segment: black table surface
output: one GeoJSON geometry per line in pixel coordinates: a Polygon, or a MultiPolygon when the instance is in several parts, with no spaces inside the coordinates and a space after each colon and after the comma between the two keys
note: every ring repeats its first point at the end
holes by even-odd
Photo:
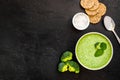
{"type": "MultiPolygon", "coordinates": [[[[104,28],[103,21],[104,16],[103,16],[101,21],[97,24],[93,25],[94,24],[90,24],[88,28],[86,30],[80,31],[77,30],[73,27],[72,22],[72,17],[78,12],[84,12],[84,10],[79,4],[79,0],[0,0],[0,80],[119,80],[120,78],[120,46],[112,32],[108,31],[104,28]],[[93,71],[85,69],[85,68],[80,65],[80,73],[78,74],[68,72],[62,73],[58,72],[57,68],[58,62],[59,64],[61,54],[65,51],[68,50],[73,52],[73,60],[77,61],[75,55],[75,47],[77,40],[84,34],[88,32],[99,32],[107,36],[111,41],[113,45],[114,50],[114,54],[112,59],[109,65],[103,69],[97,71],[93,71]]],[[[107,7],[107,11],[105,15],[111,16],[114,20],[116,24],[115,30],[120,38],[120,0],[100,0],[100,2],[104,3],[107,7]]]]}

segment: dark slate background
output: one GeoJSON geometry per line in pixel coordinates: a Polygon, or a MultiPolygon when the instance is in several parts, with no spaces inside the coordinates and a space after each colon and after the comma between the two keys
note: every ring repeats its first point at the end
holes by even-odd
{"type": "MultiPolygon", "coordinates": [[[[117,41],[113,33],[108,31],[104,28],[103,21],[103,17],[99,24],[93,25],[91,23],[87,29],[83,31],[79,31],[75,29],[74,28],[71,22],[73,15],[78,12],[84,12],[84,11],[79,4],[79,0],[0,0],[0,80],[119,80],[120,78],[120,46],[117,41]],[[61,73],[57,71],[57,66],[59,62],[59,58],[64,51],[69,50],[73,52],[74,54],[75,48],[74,50],[77,40],[84,34],[88,32],[99,32],[107,36],[111,41],[113,45],[114,49],[114,55],[112,60],[108,66],[101,70],[95,71],[91,71],[84,68],[80,65],[82,71],[78,74],[70,73],[69,72],[61,73]]],[[[112,17],[115,21],[116,25],[115,31],[116,31],[119,37],[120,37],[120,0],[101,0],[107,7],[107,11],[106,15],[108,15],[112,17]]],[[[75,57],[75,53],[74,56],[74,60],[77,61],[75,57]]]]}

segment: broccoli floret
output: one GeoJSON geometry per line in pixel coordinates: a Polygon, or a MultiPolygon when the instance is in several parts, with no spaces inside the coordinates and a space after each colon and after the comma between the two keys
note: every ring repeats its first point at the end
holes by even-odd
{"type": "Polygon", "coordinates": [[[60,63],[59,63],[58,67],[58,71],[63,72],[67,71],[68,69],[68,65],[66,63],[62,62],[60,63]]]}
{"type": "Polygon", "coordinates": [[[74,61],[67,61],[68,69],[71,73],[72,72],[79,73],[80,71],[80,69],[78,63],[77,63],[74,61]]]}
{"type": "Polygon", "coordinates": [[[61,57],[61,61],[65,62],[69,60],[72,60],[72,56],[73,56],[72,52],[68,51],[67,51],[63,53],[61,57]]]}
{"type": "Polygon", "coordinates": [[[68,71],[78,73],[80,72],[80,69],[78,63],[77,63],[74,61],[72,61],[72,56],[73,56],[72,52],[68,51],[67,51],[63,53],[61,57],[61,61],[58,65],[58,71],[63,72],[70,70],[68,71]]]}

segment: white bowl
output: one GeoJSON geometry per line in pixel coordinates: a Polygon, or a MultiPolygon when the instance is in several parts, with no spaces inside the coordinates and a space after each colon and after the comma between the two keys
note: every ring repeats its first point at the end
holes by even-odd
{"type": "Polygon", "coordinates": [[[89,18],[85,13],[81,12],[77,13],[73,16],[72,23],[74,27],[78,30],[84,30],[89,26],[90,22],[89,18]]]}
{"type": "Polygon", "coordinates": [[[113,47],[111,41],[104,35],[100,33],[96,32],[91,32],[84,34],[82,37],[81,36],[77,42],[75,49],[75,54],[78,61],[84,68],[91,70],[99,70],[107,66],[110,62],[113,56],[113,47]],[[106,53],[108,54],[103,53],[105,54],[99,57],[94,57],[94,55],[93,55],[95,50],[94,47],[94,45],[91,45],[93,42],[93,44],[97,42],[96,41],[100,42],[105,41],[100,38],[102,38],[103,37],[108,44],[110,45],[106,47],[109,47],[106,49],[106,53]],[[96,38],[94,35],[98,35],[100,37],[99,40],[97,39],[96,38]],[[95,37],[94,41],[90,39],[93,38],[93,35],[95,37]],[[91,65],[96,66],[100,66],[98,67],[91,67],[91,65]],[[88,50],[88,45],[90,49],[91,48],[92,49],[88,50]],[[111,50],[109,54],[107,51],[111,50]],[[86,44],[87,43],[87,45],[85,45],[85,47],[82,45],[86,44]],[[87,37],[86,39],[84,38],[87,37]],[[84,43],[81,42],[86,42],[84,43]],[[91,36],[92,34],[92,38],[91,36]],[[87,49],[87,53],[86,51],[87,49]],[[90,45],[89,44],[90,42],[90,45]],[[85,50],[82,50],[83,49],[85,50]]]}

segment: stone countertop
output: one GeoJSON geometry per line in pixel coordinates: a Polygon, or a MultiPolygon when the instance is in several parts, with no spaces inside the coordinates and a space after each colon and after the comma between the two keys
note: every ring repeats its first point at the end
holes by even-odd
{"type": "MultiPolygon", "coordinates": [[[[103,16],[101,21],[97,24],[93,25],[91,23],[87,29],[83,31],[79,31],[74,28],[72,24],[72,18],[75,13],[80,12],[84,12],[84,10],[79,4],[79,0],[0,0],[0,80],[119,80],[120,72],[120,46],[117,41],[113,33],[108,31],[104,28],[103,21],[104,16],[103,16]],[[61,73],[57,71],[57,66],[59,62],[59,59],[63,51],[69,50],[73,52],[74,54],[75,50],[75,47],[77,40],[84,34],[88,32],[99,32],[107,36],[111,41],[113,45],[114,51],[113,59],[112,60],[108,66],[101,70],[95,71],[91,71],[84,68],[80,65],[81,70],[79,74],[69,73],[70,72],[61,73]]],[[[120,38],[120,8],[119,6],[120,0],[99,0],[107,6],[107,11],[106,15],[110,16],[115,20],[116,26],[115,30],[120,38]]],[[[75,54],[73,58],[76,62],[75,54]]]]}

